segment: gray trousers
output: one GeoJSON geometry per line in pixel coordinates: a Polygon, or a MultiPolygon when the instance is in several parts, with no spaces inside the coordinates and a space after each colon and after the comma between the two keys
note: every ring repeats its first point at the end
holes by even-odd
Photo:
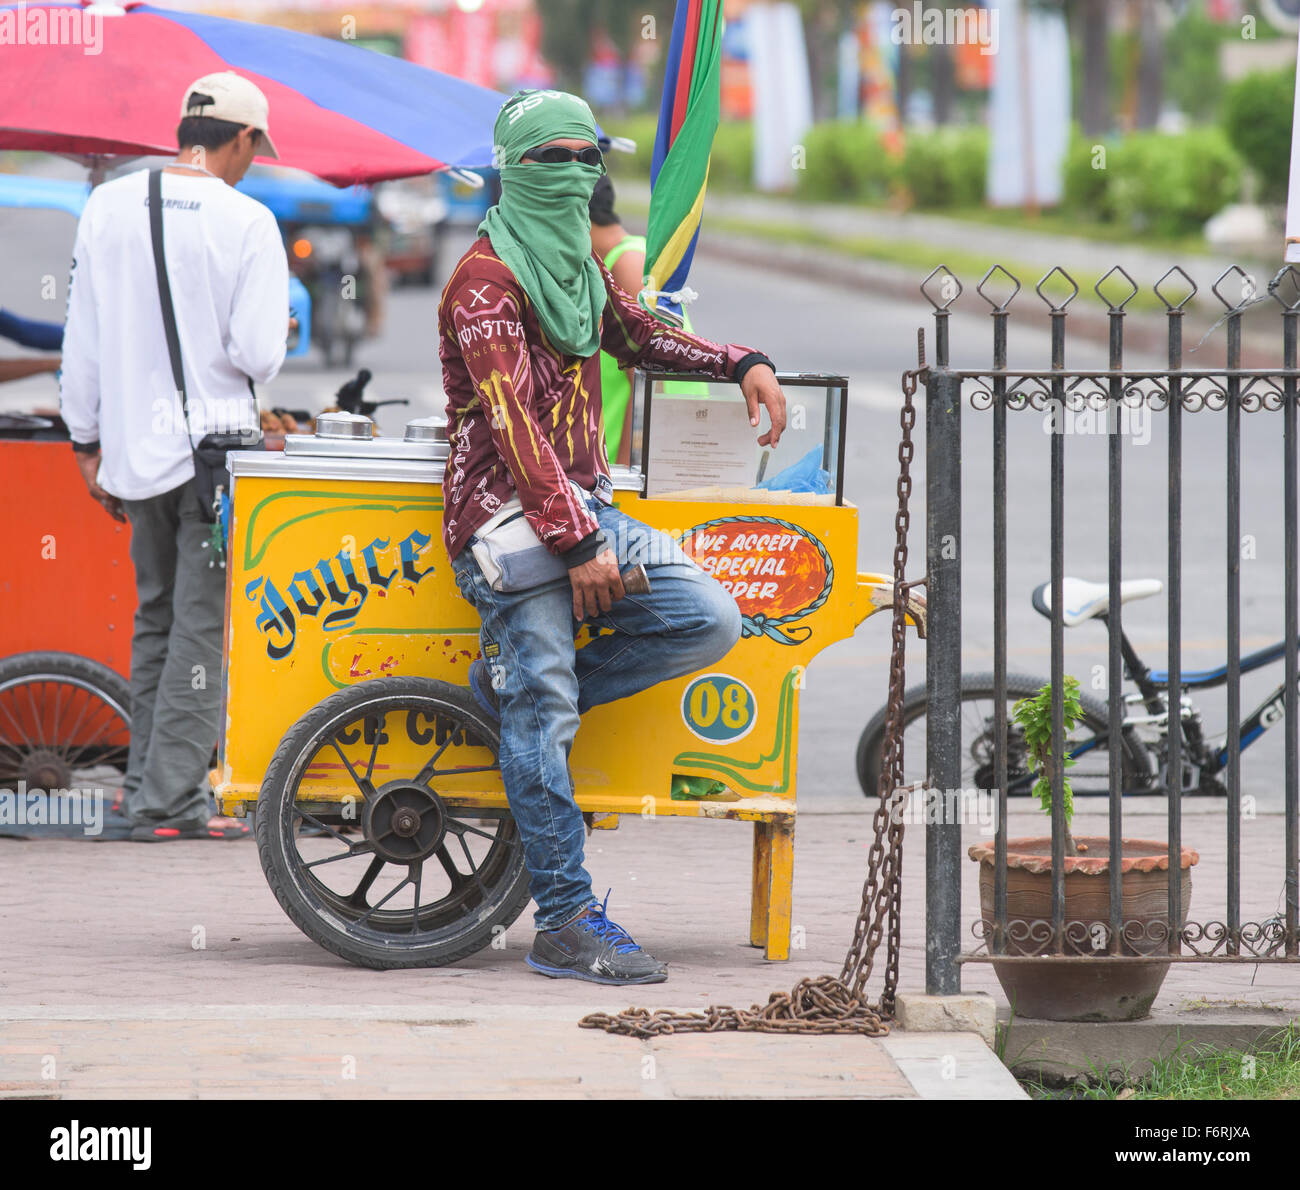
{"type": "Polygon", "coordinates": [[[132,731],[124,789],[125,812],[134,823],[187,829],[205,824],[210,816],[208,771],[218,735],[221,694],[221,645],[224,615],[225,569],[208,566],[212,551],[204,547],[212,528],[204,521],[194,479],[176,489],[144,500],[122,502],[132,528],[131,555],[135,570],[138,604],[134,622],[130,684],[132,731]]]}

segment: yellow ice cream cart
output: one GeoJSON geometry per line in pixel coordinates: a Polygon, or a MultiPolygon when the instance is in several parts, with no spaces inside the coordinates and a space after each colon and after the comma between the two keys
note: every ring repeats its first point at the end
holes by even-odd
{"type": "MultiPolygon", "coordinates": [[[[400,967],[448,965],[488,945],[522,913],[529,899],[522,847],[496,766],[497,728],[468,691],[467,670],[479,653],[477,613],[458,593],[441,539],[441,482],[449,448],[440,418],[416,419],[400,438],[378,436],[367,418],[342,412],[320,416],[313,435],[289,435],[282,452],[232,452],[224,728],[214,785],[222,812],[242,817],[255,807],[259,853],[269,883],[291,920],[322,946],[361,966],[400,967]]],[[[754,824],[750,942],[771,959],[788,958],[796,796],[798,697],[809,661],[893,599],[889,576],[857,572],[858,512],[842,495],[847,383],[842,377],[782,374],[791,424],[776,449],[758,447],[735,384],[644,373],[632,409],[633,462],[614,471],[615,503],[629,515],[674,534],[690,557],[734,595],[743,615],[743,638],[716,666],[586,713],[570,760],[577,801],[594,825],[610,827],[625,813],[663,819],[690,816],[754,824]]]]}

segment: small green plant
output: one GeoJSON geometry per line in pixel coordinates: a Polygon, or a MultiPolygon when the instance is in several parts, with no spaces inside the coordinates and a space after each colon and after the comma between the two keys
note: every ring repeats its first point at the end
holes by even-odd
{"type": "MultiPolygon", "coordinates": [[[[1031,792],[1038,797],[1044,812],[1050,815],[1052,811],[1052,785],[1057,763],[1052,751],[1052,686],[1048,682],[1034,695],[1020,700],[1013,706],[1013,719],[1024,731],[1029,763],[1039,775],[1031,792]]],[[[1063,727],[1068,733],[1083,716],[1079,695],[1079,681],[1072,676],[1065,674],[1062,681],[1063,703],[1063,727]]],[[[1073,812],[1073,792],[1068,776],[1062,776],[1066,855],[1075,856],[1077,852],[1070,829],[1073,812]]],[[[1077,762],[1068,752],[1063,759],[1064,769],[1072,766],[1077,762]]]]}

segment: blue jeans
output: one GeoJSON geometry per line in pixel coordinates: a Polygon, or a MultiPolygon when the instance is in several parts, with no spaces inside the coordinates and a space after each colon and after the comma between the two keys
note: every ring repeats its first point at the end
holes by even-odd
{"type": "Polygon", "coordinates": [[[522,592],[504,593],[491,590],[468,546],[451,562],[459,591],[479,610],[480,640],[501,708],[500,766],[507,797],[524,845],[537,930],[557,929],[597,902],[584,862],[584,821],[575,799],[567,763],[582,711],[628,696],[661,682],[702,668],[722,658],[740,638],[740,614],[735,601],[719,584],[690,561],[670,536],[644,525],[591,497],[588,501],[622,566],[644,563],[653,589],[648,595],[626,596],[586,623],[612,629],[577,650],[573,642],[583,623],[573,617],[571,585],[566,577],[522,592]]]}

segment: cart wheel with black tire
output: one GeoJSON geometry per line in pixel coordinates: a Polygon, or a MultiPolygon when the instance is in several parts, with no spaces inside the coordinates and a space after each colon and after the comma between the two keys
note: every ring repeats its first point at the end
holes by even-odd
{"type": "Polygon", "coordinates": [[[299,928],[322,947],[358,965],[378,969],[444,966],[487,947],[521,915],[530,898],[522,844],[515,821],[506,809],[473,804],[472,785],[500,786],[498,729],[465,688],[430,679],[395,677],[368,680],[331,694],[295,723],[275,752],[260,791],[255,833],[263,870],[280,905],[299,928]]]}
{"type": "Polygon", "coordinates": [[[69,653],[40,651],[17,654],[0,659],[0,787],[15,789],[23,781],[27,789],[44,791],[92,787],[120,788],[127,768],[131,721],[129,688],[126,679],[110,668],[87,657],[69,653]]]}

